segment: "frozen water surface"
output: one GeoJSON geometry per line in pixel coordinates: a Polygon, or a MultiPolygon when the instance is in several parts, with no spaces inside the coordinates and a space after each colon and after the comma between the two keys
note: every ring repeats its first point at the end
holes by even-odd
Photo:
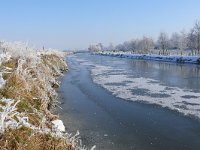
{"type": "MultiPolygon", "coordinates": [[[[196,92],[191,89],[187,87],[182,87],[182,88],[174,86],[168,85],[161,80],[157,80],[150,78],[141,76],[139,77],[134,77],[130,72],[126,70],[126,68],[123,69],[123,65],[116,68],[116,66],[110,66],[109,64],[105,65],[101,64],[101,65],[90,62],[87,60],[81,59],[76,60],[82,65],[91,66],[91,73],[93,81],[101,86],[106,89],[114,95],[125,100],[143,102],[151,104],[157,104],[163,107],[166,107],[170,109],[175,110],[186,115],[191,115],[200,118],[200,92],[196,92]]],[[[156,65],[157,70],[159,66],[160,65],[156,65]]],[[[190,65],[186,67],[191,67],[190,65]]],[[[146,73],[148,72],[144,72],[144,74],[146,73]]],[[[170,64],[173,65],[175,64],[170,64]]],[[[176,71],[178,70],[173,70],[176,71]]]]}
{"type": "Polygon", "coordinates": [[[99,56],[87,54],[78,54],[68,57],[69,71],[63,79],[60,89],[62,100],[60,115],[65,125],[67,131],[74,133],[79,130],[84,144],[90,147],[96,145],[98,150],[119,150],[123,149],[156,150],[175,150],[179,149],[184,150],[198,150],[200,146],[200,124],[199,120],[200,104],[200,67],[197,65],[186,65],[136,60],[103,56],[99,56]]]}

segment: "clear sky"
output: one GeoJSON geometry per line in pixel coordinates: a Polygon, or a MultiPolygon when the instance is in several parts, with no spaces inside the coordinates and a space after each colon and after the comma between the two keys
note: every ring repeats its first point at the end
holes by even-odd
{"type": "Polygon", "coordinates": [[[39,47],[43,46],[47,47],[65,49],[82,49],[87,48],[89,44],[101,42],[105,45],[111,43],[116,44],[134,38],[141,37],[144,35],[151,36],[156,39],[160,31],[165,31],[170,33],[184,29],[187,31],[193,26],[195,20],[200,20],[200,0],[0,0],[0,40],[15,41],[26,41],[39,47]]]}

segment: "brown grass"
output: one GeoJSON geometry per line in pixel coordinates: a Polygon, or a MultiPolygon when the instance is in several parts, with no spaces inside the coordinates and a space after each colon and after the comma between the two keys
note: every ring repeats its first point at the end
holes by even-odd
{"type": "Polygon", "coordinates": [[[12,69],[13,71],[17,66],[18,62],[18,58],[11,58],[11,59],[7,61],[2,63],[2,66],[4,66],[12,69]]]}
{"type": "MultiPolygon", "coordinates": [[[[13,58],[8,61],[3,63],[0,67],[7,67],[11,68],[11,73],[7,73],[3,74],[3,78],[7,81],[4,87],[0,92],[0,96],[20,101],[17,105],[17,111],[21,113],[25,113],[28,117],[31,124],[37,127],[41,127],[42,118],[33,110],[33,108],[44,115],[47,120],[45,126],[51,129],[51,125],[50,121],[58,117],[54,115],[49,111],[49,107],[56,98],[56,94],[53,88],[57,86],[54,80],[49,80],[60,74],[58,73],[68,69],[63,59],[56,55],[51,54],[49,55],[41,55],[42,63],[38,64],[36,68],[31,68],[28,64],[31,60],[27,59],[25,64],[22,65],[22,69],[20,73],[16,71],[18,64],[18,58],[13,58]],[[29,69],[29,76],[25,77],[22,72],[26,69],[29,69]],[[38,70],[42,73],[43,79],[39,78],[37,72],[38,70]],[[46,85],[49,85],[50,89],[46,89],[46,85]],[[53,77],[51,78],[45,78],[47,77],[53,77]]],[[[10,129],[5,131],[4,135],[0,135],[0,150],[36,150],[75,150],[70,144],[66,143],[66,139],[57,139],[51,136],[46,134],[35,133],[30,128],[22,127],[21,128],[13,130],[10,129]]],[[[1,106],[6,104],[0,102],[1,106]]]]}
{"type": "Polygon", "coordinates": [[[43,150],[74,150],[74,148],[70,145],[66,143],[64,139],[59,138],[57,139],[53,137],[49,134],[45,134],[35,133],[30,129],[25,127],[21,127],[21,128],[14,130],[8,130],[3,134],[5,135],[0,136],[0,144],[1,150],[43,150]]]}
{"type": "Polygon", "coordinates": [[[49,67],[53,71],[54,75],[57,75],[56,72],[55,68],[52,66],[57,66],[57,69],[58,67],[60,71],[66,71],[67,69],[67,67],[63,59],[62,59],[58,56],[54,54],[49,54],[51,55],[42,55],[42,57],[41,57],[44,64],[49,67]]]}

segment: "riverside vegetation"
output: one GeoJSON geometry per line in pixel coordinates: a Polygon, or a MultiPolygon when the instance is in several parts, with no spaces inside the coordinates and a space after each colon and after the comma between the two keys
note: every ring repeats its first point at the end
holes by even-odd
{"type": "Polygon", "coordinates": [[[59,85],[58,77],[62,75],[67,69],[67,65],[64,60],[64,53],[59,51],[51,50],[46,51],[44,50],[34,50],[31,48],[27,47],[27,44],[19,42],[12,43],[6,42],[1,42],[0,45],[0,117],[0,147],[2,150],[6,149],[10,150],[12,149],[25,150],[29,149],[34,150],[63,150],[86,149],[81,143],[78,133],[76,135],[72,135],[66,132],[61,120],[55,115],[50,112],[50,108],[57,105],[57,97],[56,89],[59,85]]]}

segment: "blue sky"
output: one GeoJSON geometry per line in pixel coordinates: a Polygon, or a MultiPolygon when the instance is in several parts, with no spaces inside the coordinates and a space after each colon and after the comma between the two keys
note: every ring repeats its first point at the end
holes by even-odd
{"type": "Polygon", "coordinates": [[[151,36],[156,39],[160,31],[165,31],[170,34],[176,31],[180,31],[184,28],[187,32],[193,25],[195,20],[200,20],[200,0],[0,0],[0,40],[15,41],[26,41],[39,47],[43,46],[47,47],[65,49],[82,49],[87,48],[90,43],[96,43],[100,42],[106,45],[110,43],[116,44],[134,38],[141,37],[144,35],[151,36]]]}

